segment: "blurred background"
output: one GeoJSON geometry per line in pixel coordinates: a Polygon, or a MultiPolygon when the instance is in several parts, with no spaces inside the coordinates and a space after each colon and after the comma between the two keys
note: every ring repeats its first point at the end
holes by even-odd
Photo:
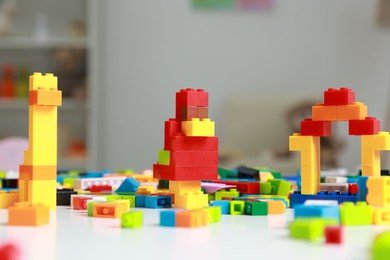
{"type": "MultiPolygon", "coordinates": [[[[240,164],[271,167],[284,173],[293,173],[299,168],[299,155],[288,151],[288,136],[299,129],[299,120],[310,116],[310,106],[323,100],[323,90],[345,86],[355,89],[357,101],[365,102],[369,109],[369,114],[381,120],[383,130],[390,131],[388,106],[390,81],[390,0],[330,0],[326,1],[314,0],[118,0],[107,1],[99,0],[0,0],[0,139],[0,169],[21,163],[20,151],[25,149],[28,130],[27,76],[35,71],[55,73],[59,78],[59,87],[63,92],[63,105],[59,110],[59,168],[76,170],[131,169],[138,171],[151,167],[157,160],[158,151],[163,147],[164,121],[174,116],[175,92],[182,88],[203,88],[210,93],[209,110],[220,139],[220,161],[223,166],[234,167],[240,164]]],[[[348,136],[347,122],[334,124],[334,136],[323,141],[323,168],[345,167],[352,172],[360,164],[360,138],[348,136]]]]}

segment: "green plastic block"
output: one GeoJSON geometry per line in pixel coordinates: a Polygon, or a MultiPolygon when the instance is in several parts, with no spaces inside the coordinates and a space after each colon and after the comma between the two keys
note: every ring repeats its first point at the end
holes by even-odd
{"type": "Polygon", "coordinates": [[[129,211],[131,212],[126,212],[122,214],[121,219],[121,227],[124,228],[138,228],[142,226],[143,222],[143,212],[141,211],[129,211]]]}
{"type": "Polygon", "coordinates": [[[347,202],[343,203],[340,207],[340,224],[346,226],[351,226],[370,225],[372,224],[373,210],[371,206],[368,206],[366,202],[360,201],[362,202],[357,202],[355,206],[353,202],[347,202]]]}
{"type": "Polygon", "coordinates": [[[68,171],[68,175],[77,177],[78,176],[79,176],[81,172],[76,170],[71,170],[73,171],[68,171]]]}
{"type": "Polygon", "coordinates": [[[224,178],[228,178],[237,177],[237,173],[234,172],[230,170],[220,167],[218,167],[218,174],[222,179],[224,178]]]}
{"type": "Polygon", "coordinates": [[[106,200],[110,202],[117,201],[122,201],[124,200],[129,202],[129,206],[130,208],[134,208],[136,207],[135,202],[135,196],[125,195],[107,195],[106,198],[106,200]]]}
{"type": "Polygon", "coordinates": [[[268,215],[268,203],[266,202],[259,201],[257,202],[245,202],[245,214],[255,216],[264,216],[268,215]]]}
{"type": "Polygon", "coordinates": [[[390,231],[387,231],[376,236],[374,240],[374,242],[372,250],[372,260],[388,260],[390,256],[390,231]]]}
{"type": "Polygon", "coordinates": [[[74,187],[75,179],[77,178],[65,178],[63,179],[64,185],[66,184],[72,186],[70,187],[74,187]]]}
{"type": "Polygon", "coordinates": [[[236,190],[238,189],[231,189],[228,191],[227,191],[223,189],[221,190],[216,192],[215,195],[215,200],[223,200],[221,199],[225,197],[228,198],[232,198],[239,197],[240,195],[240,193],[236,190]]]}
{"type": "Polygon", "coordinates": [[[333,225],[337,225],[337,221],[333,219],[310,218],[305,218],[301,219],[298,219],[291,223],[290,227],[289,228],[290,232],[290,236],[295,239],[299,239],[311,241],[315,241],[323,237],[324,235],[324,230],[326,226],[333,225]]]}
{"type": "Polygon", "coordinates": [[[271,171],[271,173],[275,179],[282,179],[282,174],[279,172],[275,171],[271,171]]]}
{"type": "Polygon", "coordinates": [[[6,172],[4,171],[0,171],[0,178],[5,179],[6,177],[6,172]]]}
{"type": "Polygon", "coordinates": [[[273,179],[275,180],[268,180],[267,182],[271,183],[271,194],[274,195],[279,195],[287,197],[289,194],[291,189],[291,185],[289,182],[282,180],[277,180],[273,179]]]}
{"type": "Polygon", "coordinates": [[[121,169],[117,170],[117,173],[120,174],[130,174],[134,173],[134,170],[132,169],[121,169]]]}
{"type": "Polygon", "coordinates": [[[210,204],[210,202],[215,200],[215,194],[210,194],[212,193],[208,194],[208,201],[210,204]]]}
{"type": "Polygon", "coordinates": [[[231,201],[229,201],[230,214],[233,215],[243,215],[245,210],[245,201],[233,200],[231,201]]]}
{"type": "Polygon", "coordinates": [[[169,189],[169,180],[158,180],[158,189],[169,189]]]}
{"type": "Polygon", "coordinates": [[[221,207],[217,206],[212,206],[202,209],[207,211],[209,215],[210,223],[216,223],[221,221],[221,207]]]}
{"type": "Polygon", "coordinates": [[[260,194],[264,194],[267,195],[271,194],[271,183],[269,182],[261,182],[260,185],[260,194]]]}
{"type": "Polygon", "coordinates": [[[158,163],[162,165],[170,165],[170,151],[168,150],[160,150],[158,156],[158,163]]]}
{"type": "Polygon", "coordinates": [[[101,204],[101,201],[87,201],[87,216],[92,217],[93,217],[93,205],[94,203],[98,203],[100,202],[101,204]]]}

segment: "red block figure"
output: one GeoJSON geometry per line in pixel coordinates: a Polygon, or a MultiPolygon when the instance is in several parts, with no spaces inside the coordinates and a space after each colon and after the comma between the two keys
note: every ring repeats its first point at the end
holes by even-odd
{"type": "Polygon", "coordinates": [[[338,226],[327,226],[325,229],[325,242],[328,244],[342,244],[343,242],[343,231],[342,227],[338,226]]]}
{"type": "Polygon", "coordinates": [[[324,92],[324,105],[328,106],[343,105],[349,105],[355,102],[355,94],[353,90],[348,88],[342,88],[338,89],[330,88],[328,90],[324,92]]]}
{"type": "Polygon", "coordinates": [[[367,117],[363,120],[350,120],[349,123],[349,135],[359,135],[357,136],[366,135],[372,135],[377,134],[380,130],[380,121],[378,120],[374,117],[367,117]]]}
{"type": "Polygon", "coordinates": [[[328,121],[314,121],[311,119],[304,119],[301,123],[301,135],[304,136],[331,136],[332,134],[332,122],[328,121]]]}

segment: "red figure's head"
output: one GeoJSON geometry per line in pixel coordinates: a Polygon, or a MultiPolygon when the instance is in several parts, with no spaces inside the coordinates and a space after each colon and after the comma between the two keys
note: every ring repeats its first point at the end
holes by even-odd
{"type": "Polygon", "coordinates": [[[193,118],[208,118],[208,92],[206,92],[202,89],[195,90],[190,88],[186,88],[188,89],[183,89],[176,93],[176,120],[183,121],[189,121],[193,118]]]}

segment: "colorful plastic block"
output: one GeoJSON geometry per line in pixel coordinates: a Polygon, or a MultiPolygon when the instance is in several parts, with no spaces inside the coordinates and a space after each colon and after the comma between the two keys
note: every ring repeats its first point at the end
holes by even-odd
{"type": "Polygon", "coordinates": [[[379,132],[378,134],[370,135],[362,135],[361,140],[362,150],[380,151],[385,150],[390,150],[390,137],[389,132],[379,132]]]}
{"type": "Polygon", "coordinates": [[[170,151],[168,150],[161,150],[159,151],[158,160],[158,164],[163,165],[169,165],[170,163],[170,151]]]}
{"type": "Polygon", "coordinates": [[[221,214],[225,215],[230,214],[230,210],[229,201],[225,201],[221,200],[217,201],[217,200],[212,202],[212,206],[220,207],[221,209],[221,214]]]}
{"type": "Polygon", "coordinates": [[[40,89],[36,90],[31,90],[29,94],[29,105],[48,106],[61,106],[62,104],[62,92],[57,90],[43,89],[40,89]]]}
{"type": "Polygon", "coordinates": [[[182,116],[181,118],[182,107],[187,106],[208,106],[208,92],[206,92],[202,89],[198,89],[196,90],[188,88],[187,89],[183,89],[176,93],[176,119],[181,120],[182,116]]]}
{"type": "Polygon", "coordinates": [[[57,169],[56,165],[20,165],[19,170],[19,179],[26,180],[56,180],[57,174],[57,169]]]}
{"type": "Polygon", "coordinates": [[[246,203],[245,201],[245,214],[255,216],[264,216],[268,215],[268,203],[263,201],[251,202],[247,201],[246,203]]]}
{"type": "Polygon", "coordinates": [[[315,241],[323,237],[324,235],[324,230],[326,226],[332,225],[336,225],[338,223],[333,219],[327,220],[329,219],[316,218],[312,219],[308,218],[306,219],[298,219],[292,222],[289,229],[290,231],[290,236],[295,239],[301,239],[311,241],[315,241]]]}
{"type": "Polygon", "coordinates": [[[349,123],[349,135],[359,135],[357,136],[366,135],[372,135],[377,134],[380,130],[380,121],[378,120],[374,117],[366,117],[365,119],[361,120],[350,120],[349,123]]]}
{"type": "Polygon", "coordinates": [[[353,90],[349,88],[342,88],[338,89],[332,88],[330,88],[324,92],[324,105],[330,106],[341,105],[347,105],[351,104],[356,101],[355,100],[355,94],[353,90]]]}
{"type": "Polygon", "coordinates": [[[6,192],[5,190],[0,190],[0,208],[8,208],[13,205],[17,202],[19,201],[19,193],[20,192],[11,190],[10,192],[6,192]]]}
{"type": "Polygon", "coordinates": [[[74,197],[73,199],[73,203],[72,203],[74,211],[75,210],[87,210],[87,201],[94,199],[91,197],[74,197]]]}
{"type": "Polygon", "coordinates": [[[369,177],[367,181],[367,186],[368,192],[367,197],[367,201],[369,205],[377,207],[390,207],[390,177],[386,176],[382,176],[384,177],[369,177]]]}
{"type": "Polygon", "coordinates": [[[390,251],[390,231],[386,231],[376,236],[373,243],[372,251],[372,255],[371,259],[374,260],[387,260],[389,259],[390,251]]]}
{"type": "Polygon", "coordinates": [[[258,180],[260,176],[259,175],[259,170],[252,168],[244,166],[241,166],[236,169],[238,176],[238,178],[249,179],[256,179],[258,180]]]}
{"type": "Polygon", "coordinates": [[[8,224],[15,226],[39,226],[49,224],[49,218],[50,212],[48,207],[42,204],[33,204],[26,202],[20,202],[16,203],[8,209],[8,224]]]}
{"type": "Polygon", "coordinates": [[[335,200],[339,202],[339,203],[348,202],[356,202],[357,200],[357,196],[353,196],[348,194],[342,194],[338,195],[337,193],[333,194],[334,193],[319,192],[319,194],[315,195],[308,195],[300,194],[300,192],[295,192],[292,194],[290,194],[290,207],[295,207],[295,205],[304,204],[306,200],[335,200]]]}
{"type": "Polygon", "coordinates": [[[340,224],[346,226],[372,225],[373,215],[373,210],[371,206],[368,206],[366,202],[357,202],[355,206],[354,203],[350,202],[344,202],[340,207],[340,224]]]}
{"type": "Polygon", "coordinates": [[[240,215],[244,214],[245,208],[245,203],[244,201],[232,200],[234,201],[229,201],[230,213],[232,215],[240,215]]]}
{"type": "Polygon", "coordinates": [[[344,239],[343,228],[339,226],[326,226],[325,229],[324,234],[325,232],[325,243],[328,244],[342,244],[344,239]]]}
{"type": "Polygon", "coordinates": [[[275,198],[276,199],[268,200],[266,201],[268,206],[268,213],[269,215],[278,214],[284,214],[286,210],[287,206],[288,207],[287,203],[284,202],[286,201],[278,200],[275,198]]]}
{"type": "Polygon", "coordinates": [[[160,178],[165,180],[182,181],[208,180],[216,180],[218,177],[218,165],[206,166],[177,166],[175,167],[171,165],[168,166],[164,165],[153,164],[153,173],[155,178],[160,178]]]}
{"type": "Polygon", "coordinates": [[[215,136],[215,123],[209,119],[204,117],[201,121],[199,118],[194,118],[190,121],[182,121],[181,125],[182,133],[186,136],[202,136],[200,137],[207,136],[215,136]]]}
{"type": "Polygon", "coordinates": [[[169,227],[175,227],[176,225],[176,212],[172,210],[163,210],[165,211],[160,211],[160,226],[169,227]]]}
{"type": "Polygon", "coordinates": [[[17,245],[11,243],[7,243],[5,244],[0,245],[0,259],[5,260],[20,260],[22,259],[21,255],[21,251],[17,245]]]}
{"type": "Polygon", "coordinates": [[[271,183],[271,194],[288,197],[289,194],[291,190],[291,183],[287,182],[288,181],[273,179],[275,180],[268,180],[269,183],[271,183]]]}
{"type": "Polygon", "coordinates": [[[172,166],[196,166],[200,165],[207,166],[217,166],[218,164],[218,152],[217,150],[215,151],[172,151],[170,154],[170,164],[172,164],[172,166]]]}
{"type": "MultiPolygon", "coordinates": [[[[181,116],[181,120],[184,121],[190,121],[194,118],[199,118],[198,113],[198,107],[196,106],[184,106],[182,107],[181,116]]],[[[206,117],[207,119],[207,116],[206,117]]]]}
{"type": "Polygon", "coordinates": [[[137,228],[142,227],[143,223],[143,212],[141,211],[130,211],[132,212],[128,212],[122,213],[121,218],[121,227],[124,228],[137,228]]]}
{"type": "Polygon", "coordinates": [[[312,205],[306,205],[302,204],[300,205],[295,205],[294,208],[294,217],[295,219],[302,218],[320,218],[333,219],[337,221],[338,224],[340,217],[339,207],[338,206],[334,206],[312,205]]]}
{"type": "Polygon", "coordinates": [[[353,102],[352,104],[344,106],[337,107],[337,121],[344,121],[357,120],[361,120],[367,117],[367,106],[360,102],[353,102]]]}
{"type": "Polygon", "coordinates": [[[374,206],[373,211],[373,223],[377,225],[389,225],[390,223],[390,208],[375,208],[374,206]]]}
{"type": "Polygon", "coordinates": [[[176,195],[175,193],[175,205],[174,203],[175,208],[192,209],[196,209],[203,208],[208,206],[208,195],[206,194],[200,194],[176,195]]]}
{"type": "Polygon", "coordinates": [[[56,204],[58,206],[70,206],[71,202],[71,196],[73,195],[77,195],[77,192],[72,189],[57,189],[56,204]]]}
{"type": "Polygon", "coordinates": [[[228,191],[223,191],[225,190],[217,191],[215,194],[215,200],[222,200],[224,198],[232,198],[239,197],[240,195],[240,193],[235,189],[231,189],[228,191]]]}
{"type": "Polygon", "coordinates": [[[240,192],[240,194],[259,194],[260,192],[260,186],[258,182],[245,182],[227,181],[223,181],[217,180],[219,181],[212,181],[215,183],[219,183],[236,186],[236,190],[240,192]]]}
{"type": "Polygon", "coordinates": [[[328,121],[314,121],[311,119],[304,119],[301,123],[301,130],[300,132],[301,136],[331,136],[332,134],[332,122],[328,121]]]}
{"type": "Polygon", "coordinates": [[[197,117],[201,119],[207,118],[209,117],[208,108],[207,106],[199,106],[197,107],[198,111],[198,115],[197,117]]]}
{"type": "Polygon", "coordinates": [[[168,208],[172,207],[172,197],[170,196],[146,196],[145,199],[145,207],[148,208],[168,208]]]}
{"type": "Polygon", "coordinates": [[[99,203],[93,203],[93,217],[106,218],[120,218],[122,214],[128,211],[129,207],[128,202],[127,203],[113,202],[101,202],[99,203]]]}
{"type": "Polygon", "coordinates": [[[118,194],[123,195],[125,195],[131,193],[136,192],[140,184],[136,179],[132,178],[126,178],[118,188],[115,192],[118,194]]]}
{"type": "Polygon", "coordinates": [[[216,223],[221,221],[221,207],[215,206],[212,206],[204,208],[201,210],[205,210],[209,215],[210,223],[216,223]]]}
{"type": "Polygon", "coordinates": [[[205,226],[209,224],[210,220],[208,212],[207,212],[203,210],[191,210],[187,211],[181,211],[176,213],[176,226],[179,227],[191,227],[189,228],[205,226]]]}
{"type": "Polygon", "coordinates": [[[320,104],[318,104],[312,107],[312,120],[315,121],[336,121],[338,120],[337,115],[337,106],[331,106],[320,104]]]}
{"type": "Polygon", "coordinates": [[[136,196],[128,195],[107,195],[106,198],[107,201],[109,202],[121,200],[125,200],[129,201],[129,204],[130,208],[135,208],[136,206],[136,196]]]}
{"type": "Polygon", "coordinates": [[[272,186],[271,188],[271,183],[269,182],[261,182],[260,185],[260,194],[271,194],[272,186]]]}

